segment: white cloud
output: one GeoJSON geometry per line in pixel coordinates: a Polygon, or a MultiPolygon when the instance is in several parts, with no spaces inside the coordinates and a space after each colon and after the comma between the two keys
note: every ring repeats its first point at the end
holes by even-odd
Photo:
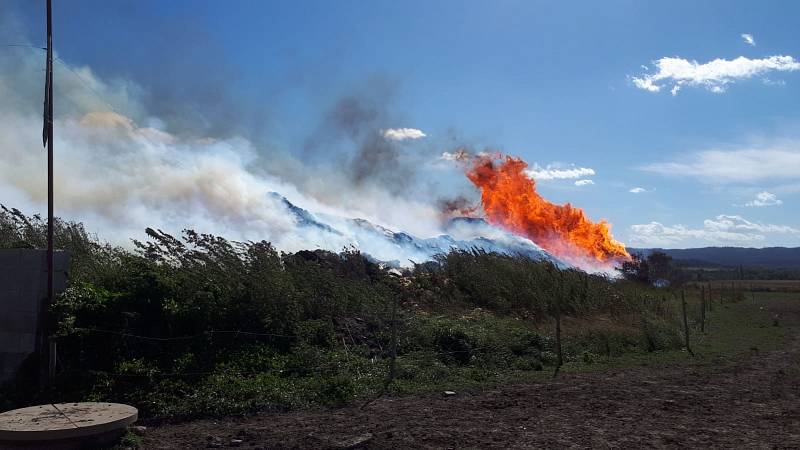
{"type": "Polygon", "coordinates": [[[641,187],[635,187],[629,190],[630,194],[631,193],[637,194],[647,192],[646,189],[645,189],[641,187]]]}
{"type": "Polygon", "coordinates": [[[755,207],[776,206],[780,205],[784,202],[777,198],[775,194],[765,191],[764,191],[757,194],[755,199],[748,202],[744,204],[744,206],[751,207],[755,207]]]}
{"type": "Polygon", "coordinates": [[[755,40],[752,34],[744,33],[745,34],[741,34],[741,36],[745,43],[746,43],[752,46],[756,46],[755,40]]]}
{"type": "Polygon", "coordinates": [[[595,171],[590,168],[576,167],[565,169],[558,168],[557,166],[549,165],[545,168],[541,168],[538,164],[533,166],[535,167],[525,170],[525,174],[531,178],[538,180],[569,179],[576,179],[595,175],[595,171]]]}
{"type": "Polygon", "coordinates": [[[683,177],[697,177],[700,181],[715,182],[743,182],[750,183],[764,181],[789,180],[800,180],[800,142],[787,142],[789,143],[766,147],[731,150],[705,150],[686,157],[678,161],[648,164],[640,168],[644,170],[670,176],[683,177]]]}
{"type": "Polygon", "coordinates": [[[705,219],[704,224],[705,228],[717,231],[752,231],[766,233],[799,234],[800,230],[789,226],[781,225],[767,225],[751,222],[738,215],[718,215],[714,220],[710,219],[705,219]]]}
{"type": "Polygon", "coordinates": [[[383,136],[387,139],[396,141],[413,140],[420,139],[427,136],[421,130],[412,128],[389,128],[382,131],[383,136]]]}
{"type": "Polygon", "coordinates": [[[683,86],[695,86],[704,87],[713,93],[721,93],[725,92],[727,85],[739,80],[743,80],[762,75],[772,71],[793,71],[800,70],[800,63],[791,56],[776,55],[760,59],[752,59],[741,56],[732,60],[718,59],[702,64],[677,57],[663,57],[653,62],[658,70],[654,73],[630,78],[636,87],[652,92],[660,92],[665,85],[671,85],[670,93],[675,96],[683,86]]]}
{"type": "Polygon", "coordinates": [[[784,225],[762,224],[749,221],[738,215],[719,215],[712,219],[705,219],[702,228],[693,229],[680,224],[672,226],[667,226],[655,221],[645,224],[631,225],[630,243],[634,245],[653,246],[671,246],[694,240],[717,244],[739,244],[762,241],[766,239],[766,234],[785,234],[796,235],[800,234],[800,229],[784,225]]]}
{"type": "Polygon", "coordinates": [[[579,186],[592,185],[594,184],[593,180],[589,179],[581,179],[574,182],[575,186],[579,186]]]}

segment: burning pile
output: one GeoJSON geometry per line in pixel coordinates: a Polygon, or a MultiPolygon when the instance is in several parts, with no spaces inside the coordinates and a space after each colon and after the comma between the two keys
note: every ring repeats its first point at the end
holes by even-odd
{"type": "Polygon", "coordinates": [[[530,239],[543,248],[564,261],[585,269],[610,269],[620,262],[630,258],[624,246],[611,237],[609,223],[602,221],[596,223],[589,220],[581,209],[568,204],[556,205],[547,201],[537,193],[535,182],[524,173],[528,164],[520,159],[508,156],[484,154],[473,158],[466,175],[481,192],[481,202],[488,222],[530,239]]]}

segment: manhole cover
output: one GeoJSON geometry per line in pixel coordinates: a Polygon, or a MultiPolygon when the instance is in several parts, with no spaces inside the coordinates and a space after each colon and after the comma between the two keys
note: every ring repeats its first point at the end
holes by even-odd
{"type": "Polygon", "coordinates": [[[0,443],[40,443],[64,440],[75,440],[90,439],[98,436],[124,432],[125,428],[137,420],[138,412],[136,408],[124,404],[84,402],[82,403],[65,403],[42,405],[13,410],[0,414],[0,443]]]}

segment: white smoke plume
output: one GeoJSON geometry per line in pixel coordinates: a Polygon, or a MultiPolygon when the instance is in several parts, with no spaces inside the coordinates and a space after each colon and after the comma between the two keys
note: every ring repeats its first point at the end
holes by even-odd
{"type": "MultiPolygon", "coordinates": [[[[130,239],[145,239],[144,228],[151,227],[176,235],[186,228],[235,240],[267,240],[280,250],[324,249],[338,252],[352,246],[375,258],[403,266],[427,260],[454,247],[551,258],[532,241],[495,228],[478,219],[469,219],[455,226],[441,211],[436,184],[422,181],[415,170],[424,159],[419,145],[400,145],[402,140],[423,138],[424,132],[405,128],[386,135],[388,125],[399,122],[384,108],[386,103],[364,92],[344,97],[331,108],[305,148],[266,152],[261,144],[230,127],[208,125],[213,113],[195,129],[188,128],[192,120],[176,120],[173,114],[181,109],[154,107],[149,89],[130,80],[99,77],[93,70],[57,58],[55,77],[55,213],[60,217],[85,223],[87,230],[112,243],[130,247],[130,239]]],[[[41,139],[44,53],[38,47],[22,45],[0,53],[0,203],[32,215],[47,210],[46,154],[41,139]]],[[[0,13],[0,40],[19,42],[20,29],[7,39],[9,15],[0,13]]]]}
{"type": "MultiPolygon", "coordinates": [[[[257,162],[263,156],[252,142],[242,137],[191,138],[167,133],[162,119],[148,111],[142,99],[146,89],[129,80],[108,80],[98,77],[90,68],[73,66],[59,59],[55,67],[55,206],[57,215],[86,223],[88,230],[111,242],[126,245],[130,238],[140,238],[147,226],[177,234],[186,227],[235,239],[268,240],[284,251],[321,247],[336,251],[354,242],[350,236],[331,235],[313,230],[299,230],[283,202],[268,193],[276,191],[301,207],[335,216],[359,217],[426,236],[440,233],[440,213],[435,205],[396,195],[373,184],[356,186],[334,171],[301,164],[287,154],[273,155],[288,174],[284,178],[259,169],[257,162]]],[[[46,209],[46,153],[41,142],[44,53],[35,48],[19,47],[0,52],[0,203],[31,213],[42,212],[46,209]]]]}

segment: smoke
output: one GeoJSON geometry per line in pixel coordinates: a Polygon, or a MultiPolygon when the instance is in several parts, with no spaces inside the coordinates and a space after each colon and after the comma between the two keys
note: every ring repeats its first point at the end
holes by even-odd
{"type": "Polygon", "coordinates": [[[392,83],[384,79],[372,79],[356,93],[346,94],[332,104],[325,114],[324,119],[308,141],[305,148],[306,154],[317,160],[321,154],[329,158],[322,163],[329,164],[333,155],[333,163],[338,165],[347,181],[355,188],[383,189],[397,196],[403,196],[415,182],[419,165],[410,149],[399,140],[388,138],[384,130],[401,120],[388,111],[396,88],[392,83]]]}
{"type": "MultiPolygon", "coordinates": [[[[55,205],[58,216],[84,222],[89,230],[114,243],[126,244],[130,238],[141,238],[147,226],[176,234],[185,227],[238,240],[268,240],[284,251],[319,248],[337,251],[352,244],[382,259],[418,259],[447,247],[453,237],[442,237],[452,216],[475,216],[477,203],[459,197],[436,204],[436,198],[454,198],[438,184],[440,177],[424,177],[431,168],[431,148],[426,148],[425,135],[390,110],[395,86],[378,78],[362,85],[358,92],[342,96],[328,107],[301,151],[266,152],[263,145],[239,124],[235,114],[223,118],[230,95],[224,85],[231,80],[219,80],[220,88],[206,91],[204,83],[163,77],[177,88],[171,93],[124,78],[105,78],[86,66],[75,66],[60,59],[55,68],[55,205]],[[389,230],[402,230],[418,237],[441,236],[442,240],[401,245],[409,235],[392,234],[389,230]],[[293,204],[326,218],[322,226],[295,209],[293,204]],[[176,106],[195,90],[207,92],[183,106],[176,106]],[[385,130],[400,130],[416,139],[396,139],[385,130]],[[358,217],[369,222],[347,220],[358,217]]],[[[0,52],[0,194],[0,202],[29,212],[44,211],[47,196],[46,155],[41,142],[44,53],[37,49],[22,47],[0,52]]],[[[536,247],[529,240],[497,231],[503,245],[536,247]]],[[[466,222],[455,230],[486,246],[490,242],[478,236],[472,224],[466,222]]],[[[462,150],[444,156],[465,164],[470,153],[462,150]]],[[[10,20],[0,17],[0,25],[10,20]]]]}
{"type": "MultiPolygon", "coordinates": [[[[392,122],[382,95],[344,96],[325,113],[314,145],[308,147],[314,156],[300,161],[287,152],[265,153],[258,143],[231,127],[217,129],[203,125],[218,120],[213,114],[178,123],[170,111],[152,102],[159,90],[152,91],[128,79],[104,79],[88,67],[74,66],[59,59],[55,67],[55,175],[56,211],[59,216],[84,222],[88,229],[115,243],[126,244],[129,238],[139,238],[147,226],[175,233],[187,227],[236,239],[267,239],[286,251],[321,247],[336,251],[354,243],[352,236],[331,234],[312,229],[300,229],[284,203],[269,194],[276,191],[304,208],[337,217],[362,217],[370,221],[425,236],[441,232],[437,207],[410,194],[409,184],[414,177],[411,161],[403,155],[403,144],[382,139],[380,131],[392,122]]],[[[30,212],[44,211],[46,201],[46,154],[41,145],[44,52],[35,48],[19,47],[0,50],[0,175],[0,202],[30,212]]],[[[197,112],[214,110],[215,98],[207,98],[205,107],[194,108],[197,112]]],[[[10,29],[13,21],[5,15],[0,21],[10,29]]]]}

